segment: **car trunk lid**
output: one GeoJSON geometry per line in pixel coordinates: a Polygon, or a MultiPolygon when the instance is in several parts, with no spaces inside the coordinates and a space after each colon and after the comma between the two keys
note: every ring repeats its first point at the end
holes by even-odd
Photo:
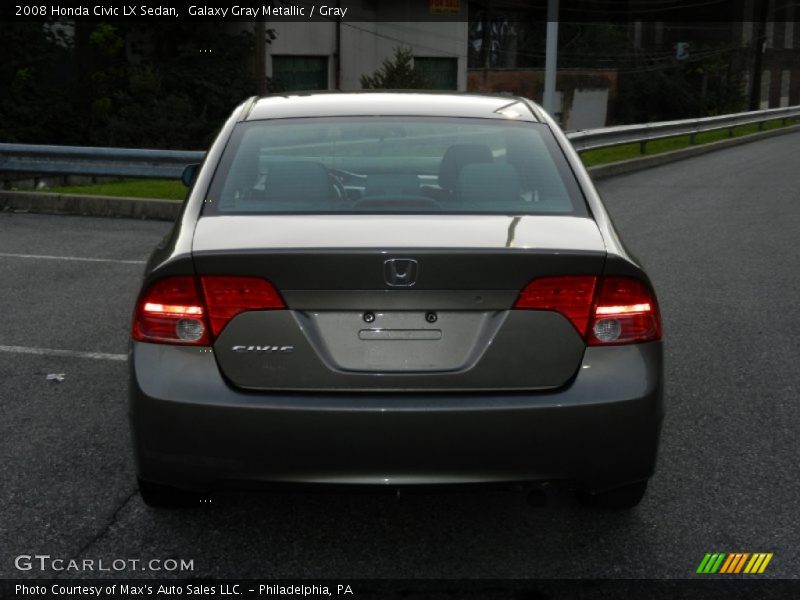
{"type": "Polygon", "coordinates": [[[578,369],[585,346],[582,336],[562,314],[546,311],[512,310],[521,289],[533,278],[563,275],[600,275],[605,255],[602,238],[591,218],[479,215],[319,215],[309,216],[206,216],[197,223],[193,252],[197,273],[258,276],[270,280],[282,294],[288,310],[246,312],[231,319],[213,345],[220,369],[233,384],[247,389],[272,390],[410,391],[419,390],[512,390],[545,389],[564,385],[578,369]]]}

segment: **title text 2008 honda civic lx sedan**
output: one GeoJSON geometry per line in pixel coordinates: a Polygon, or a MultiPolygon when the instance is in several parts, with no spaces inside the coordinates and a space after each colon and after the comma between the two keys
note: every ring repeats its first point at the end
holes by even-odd
{"type": "Polygon", "coordinates": [[[244,101],[225,123],[201,166],[184,174],[192,187],[175,227],[150,258],[132,321],[130,411],[140,489],[146,503],[156,506],[186,504],[222,486],[248,484],[323,484],[401,486],[438,484],[565,485],[593,506],[629,507],[639,503],[654,469],[663,410],[661,325],[656,299],[647,275],[622,244],[578,156],[553,120],[538,106],[523,98],[449,94],[389,93],[278,95],[244,101]]]}

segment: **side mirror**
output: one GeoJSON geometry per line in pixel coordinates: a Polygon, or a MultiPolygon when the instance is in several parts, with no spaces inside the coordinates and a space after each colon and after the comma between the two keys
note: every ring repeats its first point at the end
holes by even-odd
{"type": "Polygon", "coordinates": [[[181,178],[182,183],[187,187],[191,187],[191,186],[199,168],[200,164],[190,164],[185,167],[182,173],[181,178]]]}

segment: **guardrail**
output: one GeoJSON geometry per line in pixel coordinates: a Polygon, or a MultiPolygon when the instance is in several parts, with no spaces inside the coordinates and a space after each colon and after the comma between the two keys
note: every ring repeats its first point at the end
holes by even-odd
{"type": "Polygon", "coordinates": [[[758,124],[761,131],[765,122],[781,119],[785,126],[788,119],[800,117],[800,106],[787,107],[700,118],[611,127],[568,132],[567,136],[577,151],[583,151],[629,144],[639,143],[641,152],[645,152],[646,144],[650,141],[686,135],[690,135],[690,142],[694,145],[696,137],[699,133],[727,130],[731,138],[735,128],[743,125],[758,124]]]}
{"type": "Polygon", "coordinates": [[[54,175],[72,175],[110,177],[151,178],[179,179],[186,164],[200,163],[205,155],[204,151],[183,151],[116,148],[37,145],[0,143],[0,172],[37,175],[41,176],[54,175]]]}
{"type": "MultiPolygon", "coordinates": [[[[0,143],[0,173],[27,174],[31,176],[66,175],[113,177],[179,179],[186,164],[201,162],[206,152],[92,147],[54,146],[0,143]]],[[[732,138],[735,127],[757,123],[761,130],[765,122],[782,119],[784,126],[789,118],[800,118],[800,105],[703,118],[620,126],[567,132],[567,136],[578,152],[639,142],[643,154],[649,141],[685,135],[689,135],[693,145],[697,134],[727,129],[732,138]]]]}

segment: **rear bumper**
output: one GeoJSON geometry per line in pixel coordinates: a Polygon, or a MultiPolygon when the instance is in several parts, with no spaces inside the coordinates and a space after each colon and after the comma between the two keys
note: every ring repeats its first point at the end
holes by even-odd
{"type": "Polygon", "coordinates": [[[662,343],[587,349],[581,368],[571,384],[557,391],[532,393],[404,394],[336,393],[260,393],[239,391],[229,386],[220,374],[213,354],[209,350],[134,342],[131,349],[130,414],[139,477],[154,482],[202,490],[229,482],[312,483],[401,485],[522,482],[568,480],[595,488],[648,478],[654,471],[662,414],[662,343]]]}

